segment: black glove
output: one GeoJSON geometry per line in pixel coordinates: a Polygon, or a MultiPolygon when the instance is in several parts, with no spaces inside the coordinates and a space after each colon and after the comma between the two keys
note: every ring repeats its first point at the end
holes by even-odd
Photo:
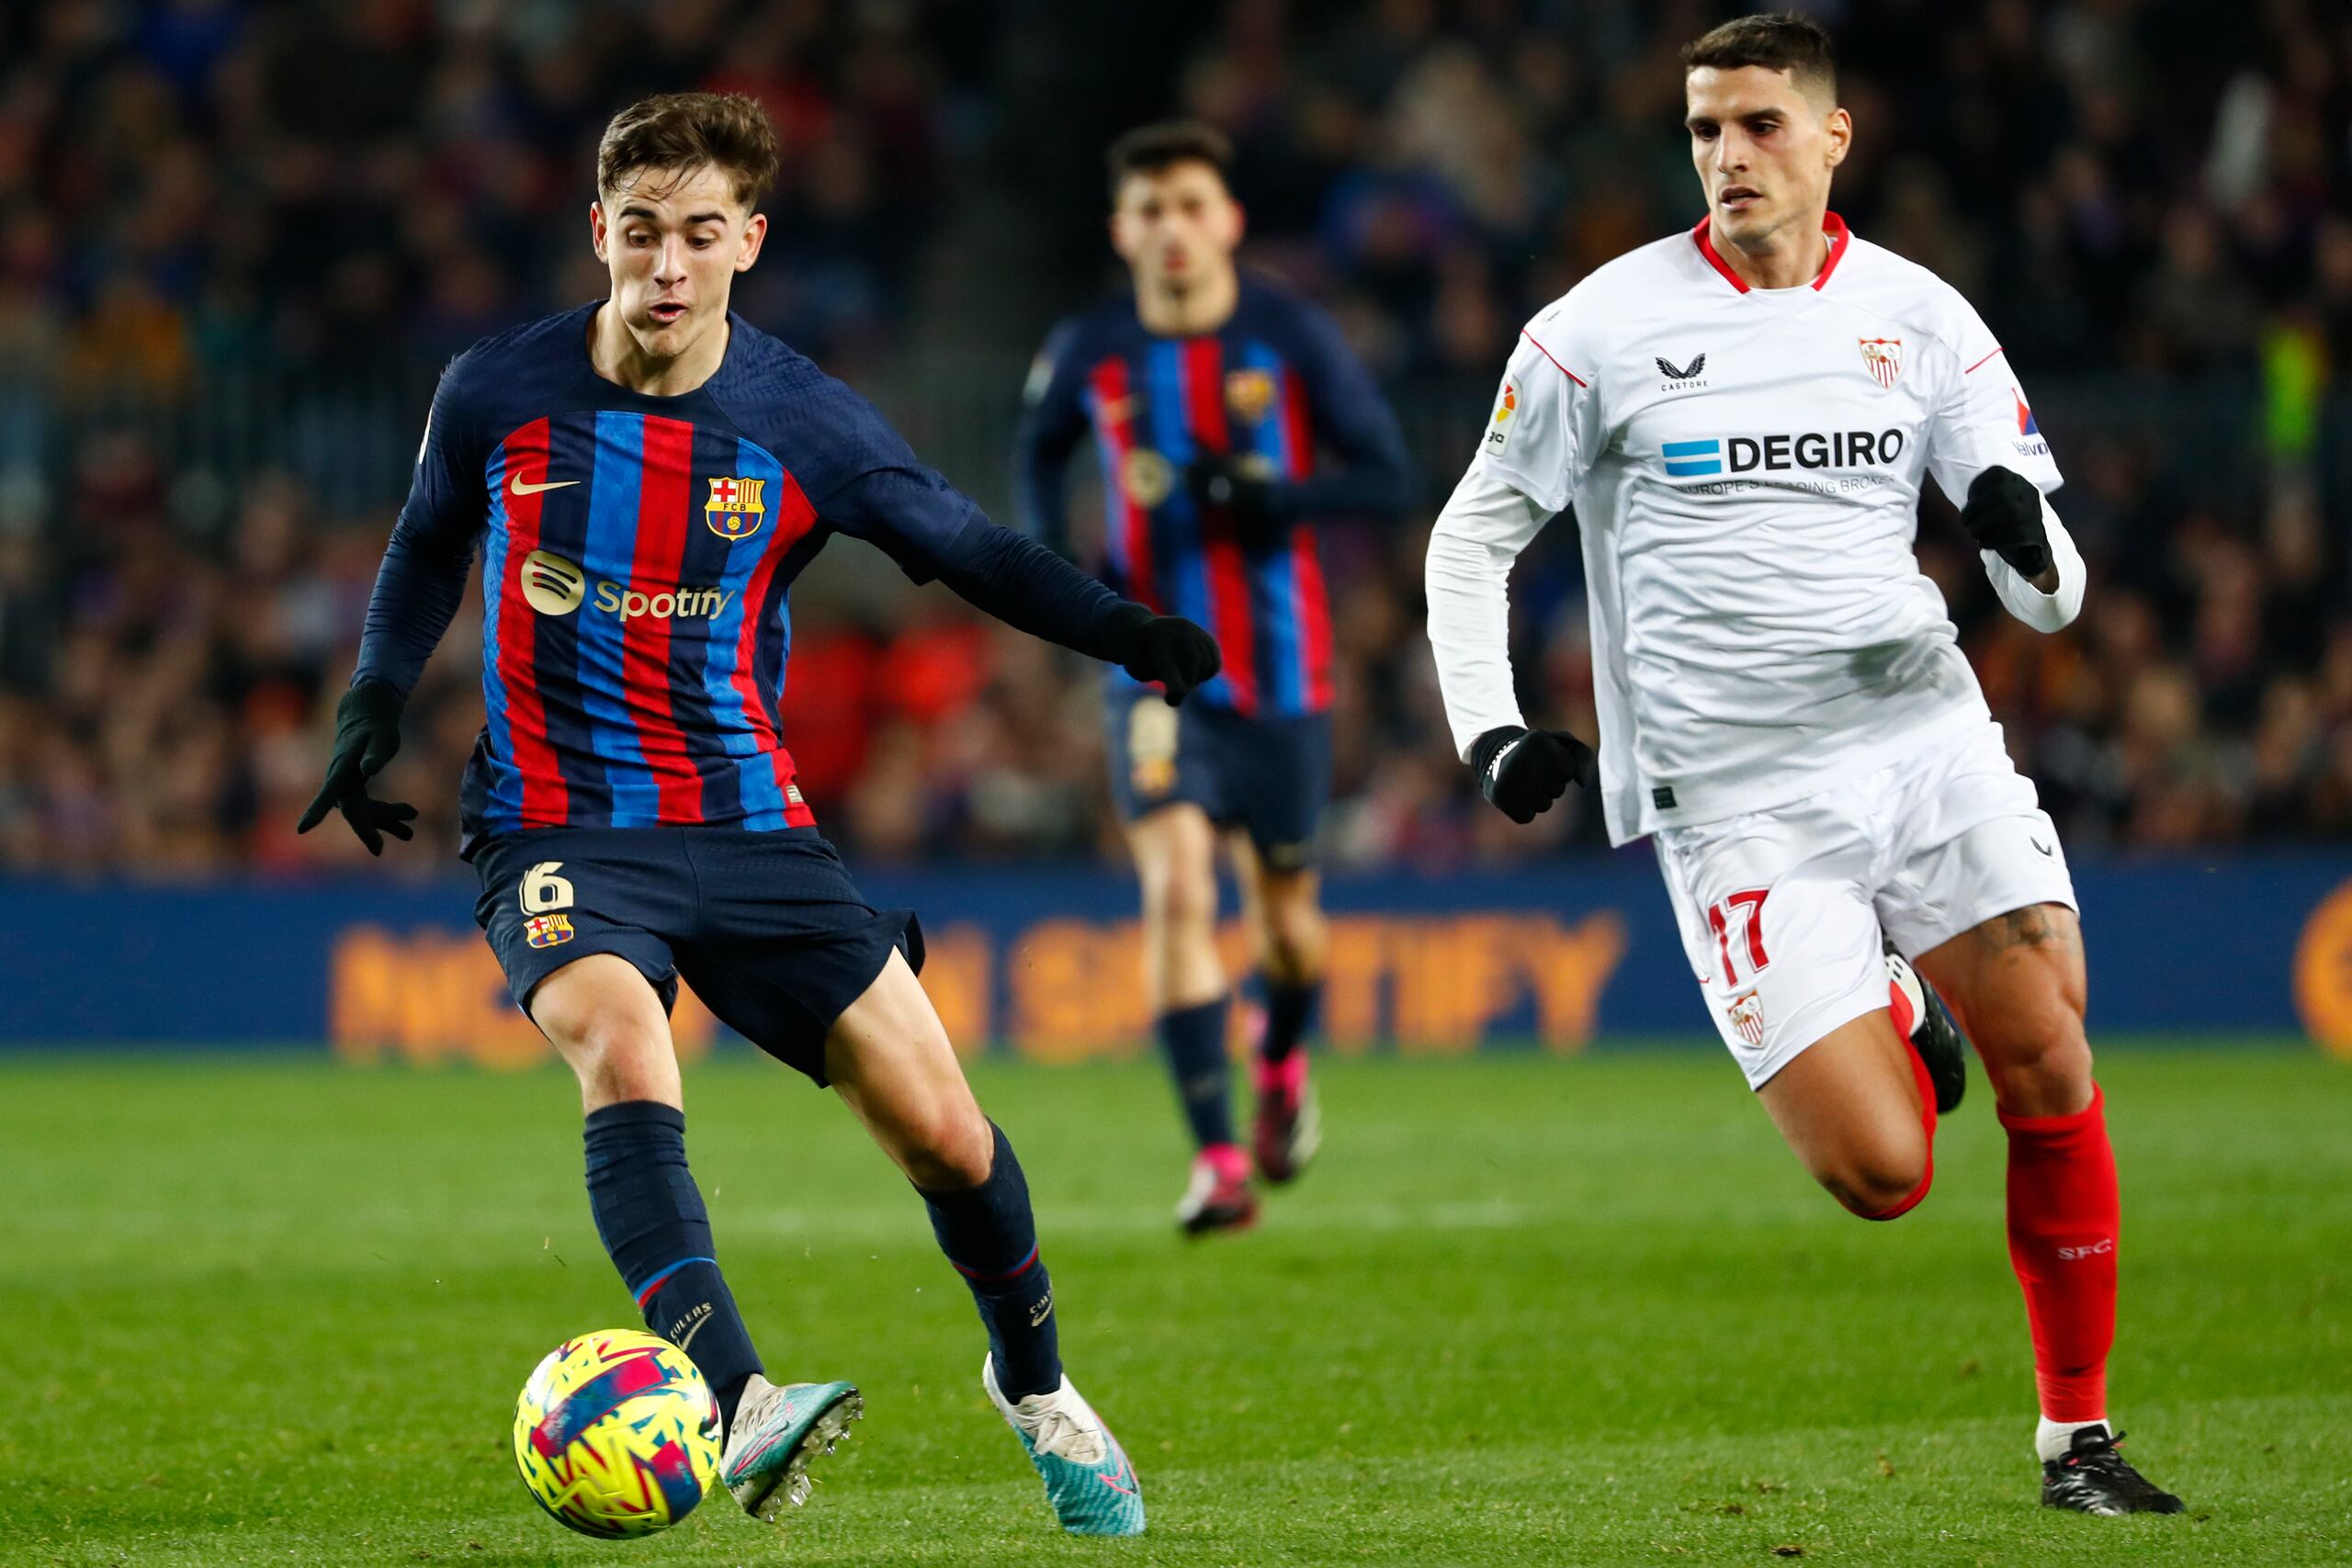
{"type": "Polygon", "coordinates": [[[298,823],[298,832],[306,833],[320,823],[331,809],[338,809],[373,856],[381,854],[383,834],[408,841],[413,835],[409,823],[418,815],[412,806],[371,799],[367,793],[367,780],[381,771],[396,754],[400,744],[399,720],[406,697],[390,682],[371,678],[356,682],[338,702],[335,740],[324,784],[298,823]]]}
{"type": "Polygon", "coordinates": [[[1222,666],[1215,637],[1197,625],[1182,617],[1156,615],[1144,605],[1130,603],[1122,606],[1113,626],[1108,657],[1138,681],[1161,683],[1168,705],[1178,705],[1191,692],[1215,676],[1222,666]]]}
{"type": "Polygon", "coordinates": [[[1232,519],[1238,539],[1246,550],[1261,550],[1282,543],[1285,521],[1277,515],[1274,483],[1265,459],[1242,458],[1218,454],[1195,460],[1186,470],[1187,491],[1203,513],[1221,512],[1232,519]]]}
{"type": "Polygon", "coordinates": [[[1486,798],[1517,823],[1525,824],[1549,809],[1571,784],[1589,784],[1595,773],[1596,751],[1571,733],[1504,726],[1485,732],[1474,743],[1470,759],[1486,798]]]}
{"type": "Polygon", "coordinates": [[[1973,481],[1960,516],[1979,548],[1993,550],[2016,571],[2029,580],[2039,578],[2053,562],[2042,515],[2041,493],[2031,482],[2015,472],[1998,465],[1983,469],[1973,481]]]}

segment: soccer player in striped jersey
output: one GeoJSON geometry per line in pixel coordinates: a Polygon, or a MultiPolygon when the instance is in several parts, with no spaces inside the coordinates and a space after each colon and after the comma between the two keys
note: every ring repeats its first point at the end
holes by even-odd
{"type": "Polygon", "coordinates": [[[1765,1111],[1811,1174],[1854,1214],[1892,1222],[1928,1197],[1936,1125],[1964,1081],[1956,1039],[1920,1035],[1908,1017],[1930,994],[1889,994],[1887,942],[1950,1003],[1986,1066],[2007,1144],[2007,1242],[2030,1323],[2041,1414],[2035,1435],[2045,1505],[2100,1515],[2182,1510],[2119,1453],[2107,1397],[2120,1215],[2116,1167],[2084,1023],[2086,976],[2075,893],[2053,824],[2008,756],[1937,588],[1912,547],[1926,479],[1956,502],[1996,596],[2020,622],[2056,633],[2081,609],[2086,568],[2048,498],[2061,477],[2006,352],[1964,298],[1924,266],[1855,236],[1826,204],[1855,129],[1837,99],[1831,40],[1809,19],[1768,14],[1726,22],[1685,50],[1687,129],[1708,212],[1693,230],[1644,246],[1594,271],[1522,332],[1476,457],[1434,526],[1426,567],[1430,634],[1452,729],[1490,801],[1524,822],[1577,782],[1597,783],[1613,843],[1652,836],[1689,958],[1715,1025],[1765,1111]],[[1555,513],[1575,507],[1589,585],[1599,749],[1566,733],[1531,730],[1521,716],[1509,663],[1506,581],[1512,559],[1555,513]]]}
{"type": "Polygon", "coordinates": [[[576,1072],[582,1091],[589,1195],[599,1232],[650,1326],[690,1353],[716,1393],[724,1427],[723,1478],[747,1511],[768,1519],[808,1496],[809,1460],[832,1447],[861,1405],[849,1382],[771,1383],[717,1260],[708,1216],[685,1159],[682,1088],[666,1015],[681,982],[754,1043],[839,1094],[922,1193],[942,1248],[969,1285],[990,1341],[981,1382],[1038,1470],[1063,1528],[1076,1534],[1140,1534],[1145,1519],[1135,1473],[1105,1425],[1061,1372],[1055,1311],[1020,1164],[1004,1134],[978,1109],[917,975],[923,945],[911,911],[871,908],[818,829],[777,727],[792,581],[830,537],[842,533],[882,547],[916,581],[935,578],[1006,622],[1161,682],[1171,705],[1216,671],[1216,646],[1201,628],[1120,598],[1036,544],[995,525],[917,458],[863,400],[728,310],[731,277],[757,261],[768,222],[755,209],[778,163],[774,128],[751,98],[692,94],[640,101],[613,119],[600,145],[590,237],[611,275],[610,297],[482,342],[450,365],[435,395],[415,475],[379,576],[325,784],[300,826],[339,808],[371,851],[408,832],[412,808],[368,798],[366,783],[397,750],[401,705],[457,609],[476,548],[483,558],[485,727],[465,776],[462,851],[481,879],[477,914],[521,1004],[576,1072]]]}
{"type": "Polygon", "coordinates": [[[1283,289],[1237,269],[1244,216],[1225,184],[1230,147],[1211,127],[1174,121],[1132,130],[1110,149],[1113,243],[1134,275],[1134,290],[1064,321],[1050,335],[1032,372],[1014,464],[1023,526],[1059,550],[1069,548],[1063,470],[1081,437],[1093,435],[1108,508],[1100,570],[1109,584],[1151,607],[1204,624],[1218,639],[1223,669],[1187,705],[1172,711],[1131,675],[1110,674],[1105,694],[1110,779],[1142,884],[1146,992],[1197,1151],[1177,1218],[1188,1234],[1251,1224],[1257,1204],[1228,1111],[1226,1035],[1229,989],[1215,941],[1218,838],[1228,840],[1252,939],[1261,995],[1253,1053],[1256,1166],[1269,1182],[1292,1180],[1319,1137],[1302,1043],[1317,1010],[1325,951],[1314,842],[1330,784],[1331,625],[1317,522],[1397,515],[1408,502],[1406,457],[1396,420],[1329,320],[1283,289]]]}

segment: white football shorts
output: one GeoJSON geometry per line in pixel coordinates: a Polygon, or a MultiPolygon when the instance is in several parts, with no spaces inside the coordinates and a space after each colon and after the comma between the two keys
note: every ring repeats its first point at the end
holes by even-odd
{"type": "Polygon", "coordinates": [[[1912,752],[1892,765],[1781,807],[1656,833],[1658,857],[1690,962],[1698,975],[1710,1015],[1753,1089],[1759,1088],[1803,1050],[1842,1024],[1889,1003],[1882,933],[1911,959],[2000,914],[2042,902],[2078,908],[2055,826],[2007,754],[1997,723],[1972,717],[1928,731],[1912,752]]]}

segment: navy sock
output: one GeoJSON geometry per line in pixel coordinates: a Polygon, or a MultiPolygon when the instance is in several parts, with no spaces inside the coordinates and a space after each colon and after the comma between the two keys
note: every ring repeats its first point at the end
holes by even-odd
{"type": "Polygon", "coordinates": [[[1226,1045],[1227,998],[1221,997],[1212,1001],[1161,1013],[1156,1022],[1159,1042],[1196,1145],[1203,1147],[1235,1142],[1228,1104],[1229,1068],[1226,1045]]]}
{"type": "Polygon", "coordinates": [[[1282,983],[1262,976],[1261,982],[1266,1012],[1265,1029],[1258,1048],[1261,1058],[1274,1065],[1285,1061],[1298,1047],[1314,1026],[1322,990],[1320,978],[1303,984],[1282,983]]]}
{"type": "Polygon", "coordinates": [[[1058,1389],[1062,1375],[1050,1280],[1039,1255],[1030,1200],[1023,1170],[1004,1133],[992,1125],[994,1146],[989,1177],[980,1186],[961,1191],[937,1192],[918,1189],[926,1202],[939,1247],[967,1283],[987,1332],[1000,1390],[1010,1401],[1058,1389]]]}
{"type": "Polygon", "coordinates": [[[587,1115],[585,1128],[587,1185],[598,1233],[651,1331],[684,1349],[713,1388],[725,1426],[730,1424],[747,1380],[763,1368],[717,1263],[707,1210],[685,1161],[684,1112],[654,1100],[610,1105],[587,1115]]]}

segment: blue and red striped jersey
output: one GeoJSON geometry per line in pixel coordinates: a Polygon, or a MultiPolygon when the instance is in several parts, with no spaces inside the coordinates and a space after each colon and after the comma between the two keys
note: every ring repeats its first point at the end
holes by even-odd
{"type": "Polygon", "coordinates": [[[1234,312],[1216,332],[1180,339],[1155,335],[1145,328],[1129,296],[1110,300],[1057,326],[1033,369],[1015,463],[1023,527],[1057,549],[1068,549],[1063,470],[1077,442],[1091,431],[1098,451],[1107,513],[1099,570],[1111,586],[1162,613],[1194,619],[1217,637],[1224,671],[1193,697],[1250,715],[1285,716],[1321,712],[1331,703],[1331,624],[1318,520],[1400,514],[1409,502],[1407,458],[1396,418],[1326,315],[1282,288],[1245,275],[1234,312]],[[1211,454],[1253,460],[1274,479],[1279,537],[1250,548],[1229,518],[1195,504],[1184,480],[1188,466],[1211,454]]]}
{"type": "Polygon", "coordinates": [[[794,580],[834,531],[875,542],[918,581],[938,576],[983,606],[1091,653],[1117,599],[1047,553],[996,525],[915,456],[861,397],[737,316],[721,367],[701,388],[672,398],[639,394],[603,378],[589,360],[593,304],[491,339],[452,362],[436,392],[413,480],[372,601],[357,672],[410,690],[457,606],[477,547],[484,561],[483,685],[488,718],[467,772],[462,798],[465,852],[501,834],[535,827],[730,824],[761,830],[812,824],[777,719],[790,637],[788,594],[794,580]]]}

